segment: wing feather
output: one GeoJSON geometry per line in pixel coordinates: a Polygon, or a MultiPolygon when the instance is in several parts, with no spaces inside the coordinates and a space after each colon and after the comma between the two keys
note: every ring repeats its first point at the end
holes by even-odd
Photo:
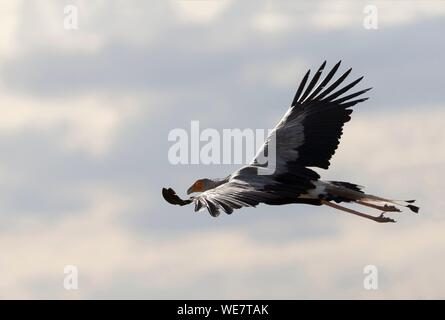
{"type": "MultiPolygon", "coordinates": [[[[317,167],[327,169],[330,164],[330,160],[338,146],[344,124],[349,121],[352,110],[348,108],[368,99],[366,98],[353,99],[359,97],[371,89],[366,89],[340,97],[348,92],[360,82],[363,76],[338,89],[348,76],[352,69],[346,71],[339,78],[329,85],[340,65],[340,60],[332,69],[317,87],[317,84],[326,65],[325,61],[310,81],[304,93],[300,94],[309,77],[309,72],[307,72],[300,85],[290,108],[272,132],[258,153],[263,156],[268,154],[270,141],[276,141],[276,153],[277,163],[280,167],[276,169],[279,174],[285,174],[289,172],[287,168],[291,163],[303,167],[317,167]]],[[[252,163],[257,165],[259,161],[257,156],[252,163]]]]}
{"type": "Polygon", "coordinates": [[[338,69],[341,63],[341,61],[339,61],[328,74],[323,80],[317,87],[311,95],[306,99],[311,100],[319,93],[319,92],[325,88],[325,87],[333,77],[338,69]]]}
{"type": "Polygon", "coordinates": [[[294,97],[292,104],[291,104],[292,106],[298,103],[299,99],[300,96],[303,91],[305,85],[309,77],[310,73],[310,68],[306,73],[304,77],[300,83],[300,84],[294,97]]]}
{"type": "Polygon", "coordinates": [[[326,89],[316,97],[315,96],[314,100],[319,101],[321,100],[327,95],[337,88],[347,77],[350,74],[352,70],[352,68],[350,68],[341,76],[333,83],[326,89]]]}
{"type": "Polygon", "coordinates": [[[305,91],[300,100],[303,101],[304,101],[307,96],[311,93],[314,87],[318,81],[326,65],[326,61],[324,61],[312,79],[305,91]]]}

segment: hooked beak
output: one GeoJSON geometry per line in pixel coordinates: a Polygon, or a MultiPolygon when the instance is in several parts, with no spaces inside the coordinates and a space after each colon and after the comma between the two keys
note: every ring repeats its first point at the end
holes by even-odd
{"type": "Polygon", "coordinates": [[[191,186],[187,191],[187,195],[189,195],[195,192],[194,190],[194,186],[191,186]]]}
{"type": "Polygon", "coordinates": [[[198,192],[202,192],[203,187],[203,183],[199,180],[193,184],[187,191],[187,194],[190,195],[192,193],[198,192]]]}

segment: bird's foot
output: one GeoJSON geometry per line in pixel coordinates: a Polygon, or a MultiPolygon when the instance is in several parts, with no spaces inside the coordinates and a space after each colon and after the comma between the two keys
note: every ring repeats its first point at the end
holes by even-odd
{"type": "Polygon", "coordinates": [[[386,212],[401,212],[401,210],[392,205],[385,204],[384,207],[383,207],[386,212]]]}
{"type": "Polygon", "coordinates": [[[378,217],[375,217],[374,221],[381,223],[394,222],[392,223],[397,222],[394,219],[387,217],[384,216],[384,213],[380,213],[382,214],[378,217]]]}

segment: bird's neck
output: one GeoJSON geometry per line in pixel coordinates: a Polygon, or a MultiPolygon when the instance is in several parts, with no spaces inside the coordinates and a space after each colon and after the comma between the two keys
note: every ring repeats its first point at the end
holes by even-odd
{"type": "Polygon", "coordinates": [[[230,177],[228,177],[221,179],[213,180],[212,186],[214,187],[212,188],[215,188],[228,182],[229,178],[230,177]]]}

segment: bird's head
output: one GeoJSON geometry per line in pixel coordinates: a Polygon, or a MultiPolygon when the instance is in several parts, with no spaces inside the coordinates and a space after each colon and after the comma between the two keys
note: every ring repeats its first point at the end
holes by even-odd
{"type": "Polygon", "coordinates": [[[187,193],[188,195],[192,193],[199,192],[203,192],[208,190],[214,188],[214,183],[212,180],[208,179],[198,179],[187,191],[187,193]]]}

